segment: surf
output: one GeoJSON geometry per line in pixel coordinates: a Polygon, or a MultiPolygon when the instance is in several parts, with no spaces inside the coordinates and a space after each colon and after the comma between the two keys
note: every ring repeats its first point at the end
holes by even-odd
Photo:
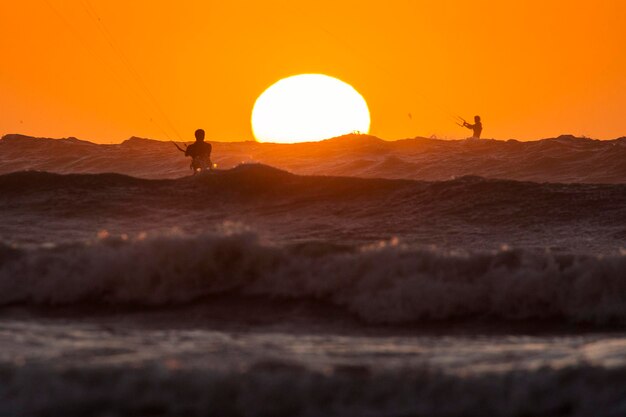
{"type": "Polygon", "coordinates": [[[362,246],[306,244],[275,245],[262,242],[253,232],[226,231],[220,234],[206,234],[194,237],[177,235],[125,237],[103,236],[96,241],[30,249],[20,249],[5,245],[0,245],[0,305],[54,306],[90,304],[103,306],[122,305],[138,307],[187,305],[217,296],[263,297],[270,303],[280,300],[316,300],[338,307],[368,323],[379,324],[404,324],[427,320],[476,317],[485,317],[498,320],[555,319],[577,323],[626,324],[626,284],[622,274],[626,267],[626,253],[607,256],[543,253],[511,249],[490,252],[452,251],[406,246],[397,240],[362,246]]]}

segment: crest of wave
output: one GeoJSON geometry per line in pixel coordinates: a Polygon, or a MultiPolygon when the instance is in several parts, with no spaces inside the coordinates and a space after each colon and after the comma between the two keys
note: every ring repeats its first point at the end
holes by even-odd
{"type": "Polygon", "coordinates": [[[315,242],[282,246],[262,242],[255,233],[228,224],[220,233],[192,236],[175,233],[154,236],[114,237],[103,234],[95,241],[48,248],[20,249],[0,245],[0,305],[20,304],[61,305],[79,303],[143,306],[163,306],[202,302],[209,296],[230,295],[267,297],[269,303],[278,298],[315,299],[341,307],[370,323],[406,323],[419,320],[482,316],[506,319],[554,318],[577,322],[626,322],[626,281],[622,278],[626,265],[626,253],[609,256],[570,255],[507,249],[487,253],[451,252],[430,248],[410,248],[395,240],[364,247],[349,247],[315,242]]]}

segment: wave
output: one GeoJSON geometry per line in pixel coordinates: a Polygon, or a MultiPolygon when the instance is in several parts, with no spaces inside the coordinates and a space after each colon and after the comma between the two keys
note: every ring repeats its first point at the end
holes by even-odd
{"type": "Polygon", "coordinates": [[[596,226],[611,227],[616,234],[624,233],[623,219],[626,215],[626,184],[546,184],[468,177],[438,182],[319,176],[300,176],[261,164],[243,164],[232,169],[176,180],[147,180],[116,174],[58,174],[30,171],[0,175],[0,208],[7,212],[16,211],[52,217],[60,209],[65,216],[71,208],[73,216],[142,214],[146,211],[177,209],[182,213],[188,210],[220,210],[218,203],[227,204],[229,212],[261,210],[271,207],[282,213],[289,212],[305,218],[313,212],[318,215],[335,216],[344,211],[380,221],[392,215],[403,220],[407,226],[425,218],[444,218],[483,225],[509,225],[536,228],[538,223],[557,224],[591,222],[596,226]]]}
{"type": "MultiPolygon", "coordinates": [[[[322,175],[396,178],[437,181],[466,176],[476,176],[524,181],[574,183],[624,183],[626,179],[626,138],[604,141],[565,136],[528,142],[487,140],[475,141],[450,141],[422,138],[388,141],[365,135],[349,135],[321,142],[285,145],[251,142],[213,143],[214,161],[222,168],[228,169],[243,163],[261,163],[302,175],[322,175]]],[[[116,145],[99,145],[73,138],[56,140],[14,135],[7,135],[0,140],[0,174],[26,170],[35,170],[62,173],[94,173],[113,172],[143,178],[177,178],[189,174],[189,163],[171,143],[135,138],[116,145]]]]}
{"type": "Polygon", "coordinates": [[[626,323],[626,253],[610,256],[593,256],[507,249],[482,253],[444,251],[435,249],[415,249],[393,241],[363,247],[315,243],[306,243],[278,246],[261,242],[256,234],[227,227],[220,233],[197,236],[167,235],[133,238],[104,236],[92,242],[63,245],[51,248],[23,249],[0,245],[0,307],[16,304],[57,306],[74,304],[144,306],[168,306],[202,302],[208,297],[228,295],[264,297],[270,302],[281,299],[316,300],[342,308],[368,323],[401,324],[433,319],[484,317],[507,320],[548,318],[573,322],[626,323]]]}
{"type": "Polygon", "coordinates": [[[590,417],[599,415],[612,416],[623,415],[626,371],[622,368],[608,369],[589,365],[560,369],[544,368],[532,371],[518,371],[511,374],[465,375],[448,375],[429,368],[378,372],[370,372],[367,367],[337,366],[326,372],[313,371],[297,364],[261,362],[233,373],[187,369],[171,369],[161,364],[149,364],[125,369],[121,367],[69,369],[33,365],[19,366],[0,365],[3,382],[0,386],[0,414],[16,416],[46,416],[51,414],[68,416],[99,415],[180,415],[193,416],[216,415],[249,416],[348,416],[361,415],[378,416],[423,415],[436,417],[470,415],[509,416],[513,415],[590,417]],[[33,390],[33,380],[38,386],[33,390]]]}

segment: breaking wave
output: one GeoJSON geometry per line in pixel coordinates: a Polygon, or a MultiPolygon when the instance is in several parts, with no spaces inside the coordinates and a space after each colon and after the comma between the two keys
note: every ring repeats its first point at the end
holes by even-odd
{"type": "Polygon", "coordinates": [[[255,233],[235,229],[193,237],[176,234],[134,238],[103,236],[93,242],[62,245],[51,248],[22,249],[0,245],[0,305],[63,305],[88,303],[98,305],[159,306],[163,307],[201,302],[210,296],[228,295],[265,297],[270,302],[277,299],[313,299],[340,307],[369,323],[399,324],[428,319],[466,318],[480,316],[506,320],[552,318],[573,322],[626,323],[626,253],[609,256],[559,254],[510,249],[481,253],[418,249],[405,246],[395,240],[362,247],[310,242],[280,246],[262,242],[255,233]]]}

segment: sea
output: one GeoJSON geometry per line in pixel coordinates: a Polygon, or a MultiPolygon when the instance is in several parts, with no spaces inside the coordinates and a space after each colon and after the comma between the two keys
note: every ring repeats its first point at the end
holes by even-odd
{"type": "Polygon", "coordinates": [[[409,139],[389,142],[367,135],[350,135],[321,142],[286,145],[250,142],[213,142],[213,172],[192,176],[188,162],[172,143],[140,138],[104,145],[74,138],[54,139],[7,135],[0,139],[0,416],[521,416],[626,416],[626,138],[603,141],[567,136],[531,141],[409,139]]]}

